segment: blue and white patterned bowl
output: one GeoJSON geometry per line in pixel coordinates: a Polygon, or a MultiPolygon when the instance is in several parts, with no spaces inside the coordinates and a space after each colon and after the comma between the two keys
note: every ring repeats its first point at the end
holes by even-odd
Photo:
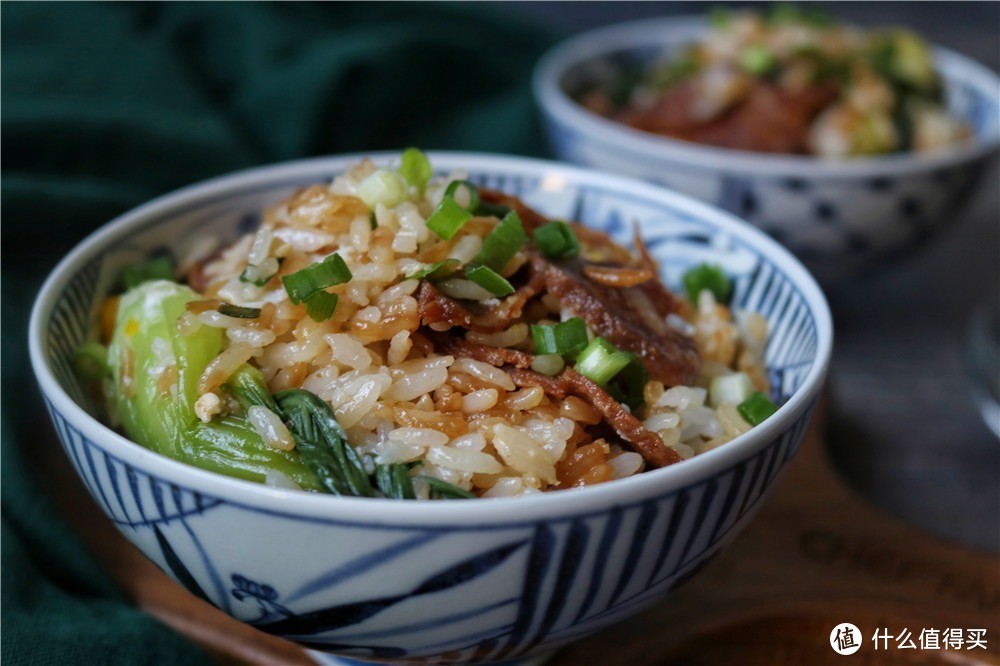
{"type": "Polygon", "coordinates": [[[685,267],[707,260],[720,263],[735,280],[735,306],[764,313],[773,329],[766,354],[780,410],[764,424],[731,443],[681,464],[600,486],[524,498],[433,503],[335,497],[275,489],[203,471],[145,450],[105,426],[71,371],[71,355],[95,324],[98,305],[123,266],[164,246],[180,252],[185,244],[208,233],[230,238],[255,223],[261,208],[308,184],[327,180],[360,158],[353,156],[308,160],[247,171],[181,190],[127,213],[89,237],[56,267],[37,298],[30,327],[31,360],[62,445],[91,494],[121,532],[156,564],[192,592],[240,620],[312,648],[367,659],[398,661],[500,661],[544,652],[612,624],[648,606],[694,575],[752,519],[768,489],[796,450],[824,380],[832,345],[831,317],[822,292],[801,264],[771,239],[733,217],[687,197],[640,182],[548,162],[477,154],[433,153],[433,165],[444,172],[465,168],[473,181],[519,195],[549,216],[577,219],[627,244],[637,221],[668,282],[676,286],[685,267]]]}
{"type": "Polygon", "coordinates": [[[707,26],[700,16],[635,21],[587,32],[561,43],[544,56],[534,72],[534,90],[553,151],[562,160],[648,180],[691,195],[735,213],[766,232],[797,254],[822,281],[833,281],[856,275],[904,254],[959,217],[961,204],[968,201],[1000,142],[1000,80],[990,69],[946,49],[935,49],[935,61],[945,80],[949,108],[972,126],[975,137],[970,144],[932,154],[907,154],[864,159],[832,161],[803,156],[786,156],[731,150],[686,142],[639,131],[592,113],[573,100],[571,93],[684,47],[703,34],[707,26]]]}

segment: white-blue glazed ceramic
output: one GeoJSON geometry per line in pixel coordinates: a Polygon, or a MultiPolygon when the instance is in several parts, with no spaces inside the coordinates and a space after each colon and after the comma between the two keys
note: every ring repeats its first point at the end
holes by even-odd
{"type": "Polygon", "coordinates": [[[161,456],[135,444],[103,425],[70,368],[71,355],[95,322],[97,307],[122,267],[164,245],[176,251],[207,233],[231,238],[256,223],[262,207],[286,197],[297,187],[327,180],[360,158],[353,156],[308,160],[247,171],[181,190],[127,213],[89,237],[56,267],[37,298],[30,327],[31,360],[64,450],[95,500],[126,537],[183,586],[238,619],[311,648],[359,658],[392,661],[501,661],[541,653],[615,623],[651,604],[694,575],[747,524],[798,445],[823,383],[832,348],[831,318],[823,294],[803,266],[774,241],[730,215],[678,194],[641,182],[549,162],[474,154],[442,153],[430,155],[438,171],[466,169],[473,181],[513,193],[551,217],[576,219],[628,243],[637,222],[668,283],[677,286],[684,268],[706,260],[720,263],[735,280],[734,306],[763,313],[772,329],[766,357],[780,410],[762,425],[726,445],[678,465],[599,486],[523,498],[442,502],[412,502],[338,497],[280,490],[210,473],[161,456]]]}
{"type": "Polygon", "coordinates": [[[944,79],[949,109],[970,124],[976,138],[969,144],[931,154],[908,154],[862,159],[833,161],[803,156],[785,156],[724,149],[668,138],[634,129],[595,114],[576,103],[571,94],[688,45],[705,32],[706,24],[700,16],[635,21],[587,32],[561,43],[543,57],[534,74],[534,89],[552,149],[560,160],[640,178],[667,186],[726,209],[757,226],[795,252],[824,281],[849,277],[904,253],[960,217],[961,204],[968,200],[1000,142],[1000,79],[986,67],[946,49],[935,48],[936,64],[944,79]]]}

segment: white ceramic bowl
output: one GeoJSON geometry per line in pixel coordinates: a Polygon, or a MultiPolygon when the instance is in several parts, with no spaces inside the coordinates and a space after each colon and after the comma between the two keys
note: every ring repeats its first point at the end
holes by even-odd
{"type": "Polygon", "coordinates": [[[909,154],[836,161],[731,150],[677,140],[637,130],[597,115],[578,104],[570,94],[668,53],[680,50],[704,33],[707,25],[701,16],[634,21],[583,33],[556,46],[542,58],[534,73],[534,90],[553,151],[559,159],[660,183],[733,212],[763,230],[795,252],[821,280],[834,280],[855,275],[906,252],[960,216],[960,205],[968,200],[1000,141],[1000,79],[986,67],[956,53],[936,47],[935,62],[944,79],[949,109],[970,124],[976,136],[970,144],[930,154],[909,154]]]}
{"type": "Polygon", "coordinates": [[[430,657],[445,662],[510,659],[554,648],[634,614],[689,578],[745,526],[798,445],[824,380],[831,352],[831,318],[822,292],[800,263],[769,238],[735,218],[689,198],[641,182],[548,162],[474,154],[431,154],[434,167],[444,172],[464,167],[473,181],[514,193],[550,216],[578,219],[627,243],[637,220],[668,282],[676,286],[684,268],[707,259],[722,264],[735,280],[734,306],[763,312],[773,329],[766,355],[780,410],[763,424],[729,444],[678,465],[596,487],[513,499],[427,502],[348,498],[281,490],[218,475],[166,458],[135,444],[101,423],[70,369],[71,354],[95,323],[97,307],[124,266],[166,245],[176,251],[199,235],[218,234],[228,239],[257,224],[261,208],[307,184],[325,181],[360,158],[353,156],[308,160],[246,171],[180,190],[127,213],[90,236],[57,266],[37,298],[30,326],[31,360],[60,439],[77,472],[105,513],[138,548],[187,588],[238,619],[316,649],[381,661],[430,657]]]}

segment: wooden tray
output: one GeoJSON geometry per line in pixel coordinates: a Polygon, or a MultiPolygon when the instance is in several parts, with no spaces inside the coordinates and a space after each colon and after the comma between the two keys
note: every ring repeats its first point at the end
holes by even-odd
{"type": "MultiPolygon", "coordinates": [[[[975,552],[934,538],[880,514],[847,489],[830,468],[820,441],[822,413],[818,413],[797,456],[752,525],[695,579],[662,602],[623,623],[566,647],[549,662],[550,666],[599,664],[603,666],[761,664],[814,665],[855,663],[888,664],[1000,664],[1000,560],[994,555],[975,552]],[[921,630],[985,629],[987,649],[921,649],[921,630]],[[845,621],[861,629],[862,648],[852,656],[841,656],[831,649],[830,631],[845,621]],[[894,638],[876,652],[872,638],[877,628],[895,637],[908,629],[916,649],[899,649],[894,638]]],[[[56,503],[86,544],[137,605],[214,654],[223,663],[311,665],[315,663],[301,648],[235,621],[176,585],[118,533],[85,491],[54,439],[30,452],[34,464],[43,469],[56,503]]]]}

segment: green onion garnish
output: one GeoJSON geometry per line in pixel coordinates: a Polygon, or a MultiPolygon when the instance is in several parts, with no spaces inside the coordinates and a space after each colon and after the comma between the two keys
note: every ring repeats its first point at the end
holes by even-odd
{"type": "Polygon", "coordinates": [[[719,265],[703,263],[689,270],[684,274],[683,279],[688,299],[691,304],[696,306],[701,292],[707,288],[714,296],[717,303],[727,303],[733,287],[719,265]]]}
{"type": "Polygon", "coordinates": [[[338,254],[334,253],[322,261],[311,265],[290,275],[281,277],[292,304],[298,305],[314,294],[328,287],[347,282],[352,278],[351,273],[345,262],[338,254]]]}
{"type": "Polygon", "coordinates": [[[539,227],[534,233],[534,241],[538,248],[544,256],[550,259],[565,259],[577,256],[580,250],[580,244],[574,232],[567,223],[560,221],[553,221],[539,227]]]}
{"type": "Polygon", "coordinates": [[[776,64],[774,53],[765,47],[758,45],[750,45],[743,50],[739,56],[739,63],[741,68],[745,71],[756,76],[761,76],[769,72],[776,64]]]}
{"type": "Polygon", "coordinates": [[[514,293],[515,290],[511,284],[497,272],[487,266],[476,266],[466,270],[466,277],[471,281],[482,287],[494,295],[500,297],[514,293]]]}
{"type": "Polygon", "coordinates": [[[373,210],[370,215],[370,230],[374,230],[377,229],[378,225],[376,214],[373,210]]]}
{"type": "Polygon", "coordinates": [[[403,151],[400,166],[398,170],[409,185],[415,187],[419,190],[423,190],[433,175],[433,170],[430,162],[426,155],[420,150],[414,147],[410,147],[403,151]]]}
{"type": "Polygon", "coordinates": [[[741,416],[749,423],[753,426],[759,425],[777,411],[778,407],[762,392],[758,391],[743,402],[738,405],[738,410],[741,416]]]}
{"type": "Polygon", "coordinates": [[[462,180],[458,180],[450,182],[445,191],[445,198],[450,197],[454,198],[459,188],[464,186],[469,193],[469,204],[465,208],[471,212],[477,210],[480,204],[480,199],[478,187],[468,181],[462,180]]]}
{"type": "Polygon", "coordinates": [[[80,376],[89,381],[98,381],[109,375],[110,371],[107,362],[108,351],[105,346],[95,342],[82,344],[75,352],[73,358],[74,368],[80,376]]]}
{"type": "Polygon", "coordinates": [[[529,238],[516,211],[510,211],[500,222],[485,238],[479,251],[473,260],[472,264],[488,266],[496,271],[502,271],[507,264],[528,242],[529,238]]]}
{"type": "Polygon", "coordinates": [[[316,322],[320,322],[328,320],[333,314],[336,308],[339,300],[337,294],[331,294],[325,291],[317,291],[304,300],[306,307],[308,316],[316,322]]]}
{"type": "Polygon", "coordinates": [[[503,218],[514,209],[509,206],[501,204],[495,204],[481,201],[478,206],[474,211],[475,216],[480,217],[490,217],[503,218]]]}
{"type": "Polygon", "coordinates": [[[375,171],[364,179],[357,185],[356,194],[365,204],[368,208],[374,211],[379,204],[391,208],[405,201],[408,195],[407,186],[402,176],[398,173],[382,168],[375,171]]]}
{"type": "Polygon", "coordinates": [[[619,350],[603,338],[597,337],[580,353],[575,366],[575,370],[602,386],[606,386],[608,382],[631,362],[631,357],[626,353],[619,350]]]}
{"type": "Polygon", "coordinates": [[[623,352],[628,358],[630,362],[615,376],[609,389],[612,396],[620,402],[628,406],[631,410],[635,410],[645,402],[645,386],[649,379],[647,371],[639,355],[632,352],[623,352]]]}
{"type": "Polygon", "coordinates": [[[223,302],[218,308],[218,313],[235,318],[246,318],[251,319],[258,318],[262,312],[260,308],[243,307],[223,302]]]}
{"type": "Polygon", "coordinates": [[[588,340],[586,325],[583,319],[575,317],[555,325],[532,325],[531,330],[536,355],[558,354],[566,358],[572,358],[587,346],[588,340]]]}
{"type": "Polygon", "coordinates": [[[715,6],[710,9],[708,13],[708,21],[711,27],[717,30],[725,29],[731,21],[731,13],[723,7],[715,6]]]}
{"type": "Polygon", "coordinates": [[[173,259],[168,256],[160,256],[125,268],[122,273],[122,280],[126,289],[130,289],[144,282],[158,279],[175,280],[174,273],[175,268],[173,259]]]}
{"type": "Polygon", "coordinates": [[[458,259],[450,258],[429,265],[422,269],[417,271],[410,275],[406,276],[406,279],[425,279],[434,282],[446,279],[458,271],[462,263],[458,259]]]}
{"type": "Polygon", "coordinates": [[[474,499],[476,496],[472,493],[435,477],[422,476],[417,478],[419,478],[426,482],[430,489],[430,498],[446,500],[451,499],[474,499]]]}
{"type": "Polygon", "coordinates": [[[466,209],[461,206],[450,196],[445,196],[426,222],[427,228],[445,240],[451,240],[457,232],[473,215],[466,209]]]}

